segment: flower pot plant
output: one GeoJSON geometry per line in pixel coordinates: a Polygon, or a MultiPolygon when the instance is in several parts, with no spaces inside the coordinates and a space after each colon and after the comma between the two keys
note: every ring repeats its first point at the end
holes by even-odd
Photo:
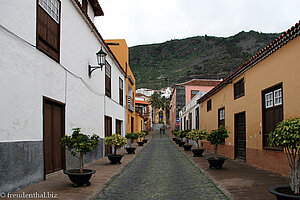
{"type": "Polygon", "coordinates": [[[207,134],[206,130],[200,130],[194,129],[190,132],[189,133],[191,134],[192,140],[194,140],[195,141],[197,145],[197,149],[192,149],[192,151],[194,155],[194,157],[202,157],[202,155],[205,150],[206,149],[200,148],[200,141],[206,139],[207,135],[207,134]]]}
{"type": "Polygon", "coordinates": [[[125,148],[128,154],[135,154],[135,149],[137,148],[130,146],[133,144],[134,140],[138,139],[139,138],[139,134],[137,133],[127,133],[125,136],[126,138],[131,140],[129,147],[127,147],[125,148]]]}
{"type": "Polygon", "coordinates": [[[186,142],[183,146],[185,151],[190,151],[192,147],[193,146],[189,143],[192,138],[192,135],[190,130],[188,133],[187,131],[185,138],[186,138],[186,142]]]}
{"type": "Polygon", "coordinates": [[[141,131],[139,132],[138,133],[139,137],[139,141],[137,142],[138,144],[138,146],[143,146],[144,142],[143,143],[142,138],[144,138],[146,134],[147,133],[141,131]]]}
{"type": "Polygon", "coordinates": [[[179,130],[172,130],[172,134],[176,137],[174,137],[172,139],[175,143],[178,139],[177,137],[178,131],[179,130]]]}
{"type": "Polygon", "coordinates": [[[283,148],[285,153],[287,157],[290,168],[290,185],[282,186],[273,186],[268,190],[275,195],[278,200],[285,199],[300,199],[299,177],[300,161],[300,154],[299,150],[300,146],[300,118],[291,118],[293,119],[288,119],[277,124],[275,129],[269,136],[269,142],[270,146],[279,146],[283,148]]]}
{"type": "Polygon", "coordinates": [[[94,170],[87,169],[83,169],[84,164],[83,161],[83,156],[94,149],[98,146],[100,137],[98,135],[94,134],[91,136],[86,135],[82,133],[81,132],[81,128],[75,128],[71,129],[73,130],[72,136],[65,135],[65,136],[61,138],[61,144],[62,146],[66,146],[67,148],[70,152],[72,156],[79,158],[79,163],[80,167],[79,169],[75,169],[65,170],[64,173],[68,175],[69,179],[72,181],[74,186],[80,186],[84,184],[89,185],[91,185],[89,181],[91,177],[96,171],[94,170]],[[79,157],[78,155],[79,152],[79,157]]]}
{"type": "MultiPolygon", "coordinates": [[[[225,139],[229,137],[228,132],[225,127],[221,125],[218,129],[214,130],[212,130],[210,134],[207,137],[207,141],[209,141],[213,146],[214,144],[214,151],[217,155],[218,146],[219,144],[223,144],[225,143],[225,139]]],[[[210,165],[209,168],[212,169],[213,167],[217,169],[221,169],[222,167],[222,166],[227,158],[223,157],[216,156],[214,157],[207,158],[208,161],[210,165]]]]}
{"type": "Polygon", "coordinates": [[[149,135],[149,132],[145,130],[140,131],[145,133],[145,137],[142,141],[145,143],[147,143],[148,140],[146,138],[147,135],[149,135]]]}
{"type": "Polygon", "coordinates": [[[110,145],[112,146],[114,150],[114,154],[112,154],[108,155],[108,159],[109,159],[111,164],[121,164],[122,155],[118,155],[116,154],[117,150],[117,147],[122,147],[126,145],[127,143],[127,139],[118,134],[114,134],[110,136],[109,136],[104,139],[105,144],[110,145]]]}
{"type": "Polygon", "coordinates": [[[181,130],[179,133],[180,141],[181,142],[177,143],[181,148],[185,143],[183,140],[186,136],[189,131],[190,130],[181,130]]]}

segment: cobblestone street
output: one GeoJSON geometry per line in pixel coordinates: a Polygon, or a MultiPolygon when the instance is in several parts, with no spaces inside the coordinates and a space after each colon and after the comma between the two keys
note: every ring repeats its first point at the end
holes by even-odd
{"type": "Polygon", "coordinates": [[[132,199],[136,200],[141,199],[194,199],[207,199],[211,200],[228,199],[194,164],[182,154],[179,150],[171,141],[167,136],[163,136],[155,135],[149,146],[148,144],[137,157],[121,171],[121,173],[114,178],[105,186],[98,199],[105,199],[109,200],[116,199],[132,199]]]}

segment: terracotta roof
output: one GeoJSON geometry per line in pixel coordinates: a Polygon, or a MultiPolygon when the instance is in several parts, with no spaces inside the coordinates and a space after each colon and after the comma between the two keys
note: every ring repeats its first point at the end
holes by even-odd
{"type": "Polygon", "coordinates": [[[104,13],[98,1],[99,0],[89,0],[89,2],[91,5],[94,11],[96,17],[97,16],[103,16],[104,14],[104,13]]]}
{"type": "Polygon", "coordinates": [[[136,93],[136,97],[145,97],[147,96],[141,93],[136,93]]]}
{"type": "Polygon", "coordinates": [[[140,104],[149,105],[149,103],[144,101],[139,100],[135,100],[136,105],[137,104],[140,104]]]}
{"type": "Polygon", "coordinates": [[[246,62],[240,67],[235,71],[224,79],[220,84],[215,87],[199,99],[198,100],[197,102],[200,103],[204,101],[220,90],[224,87],[229,83],[232,83],[233,79],[235,78],[246,71],[254,66],[258,63],[263,60],[293,39],[300,35],[300,19],[296,24],[278,37],[278,38],[271,42],[271,43],[261,50],[249,60],[246,62]]]}
{"type": "Polygon", "coordinates": [[[188,82],[177,84],[180,85],[189,85],[204,86],[214,86],[218,85],[221,81],[222,80],[208,79],[193,79],[189,81],[186,81],[188,82]]]}
{"type": "MultiPolygon", "coordinates": [[[[83,9],[79,1],[77,0],[73,0],[73,2],[77,5],[81,12],[85,17],[94,31],[95,33],[100,39],[103,43],[103,44],[106,48],[111,54],[116,62],[119,66],[119,67],[124,73],[125,75],[126,73],[119,62],[116,57],[108,46],[105,42],[98,30],[88,15],[83,9]]],[[[97,1],[98,2],[97,0],[93,0],[93,1],[97,1]]],[[[100,5],[99,6],[101,9],[100,5]]]]}

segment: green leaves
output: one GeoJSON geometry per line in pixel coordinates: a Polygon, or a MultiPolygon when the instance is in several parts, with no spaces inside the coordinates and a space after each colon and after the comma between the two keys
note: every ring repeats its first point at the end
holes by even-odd
{"type": "Polygon", "coordinates": [[[124,136],[128,139],[134,140],[139,138],[139,134],[137,133],[128,133],[124,136]]]}
{"type": "Polygon", "coordinates": [[[293,119],[288,119],[277,124],[276,128],[275,129],[269,136],[269,144],[272,146],[281,146],[285,147],[289,149],[296,149],[300,144],[300,118],[291,118],[293,119]]]}
{"type": "Polygon", "coordinates": [[[206,139],[207,135],[207,134],[206,130],[201,130],[193,129],[187,134],[189,138],[190,139],[191,139],[195,141],[206,139]]]}
{"type": "Polygon", "coordinates": [[[223,144],[225,143],[225,139],[229,137],[228,133],[229,133],[224,126],[220,126],[218,129],[214,130],[212,130],[210,134],[207,137],[207,142],[208,140],[211,144],[215,145],[213,144],[223,144]]]}
{"type": "Polygon", "coordinates": [[[125,146],[126,143],[127,145],[127,139],[118,134],[114,134],[110,136],[105,138],[104,140],[105,144],[113,146],[125,146]]]}
{"type": "Polygon", "coordinates": [[[73,132],[72,136],[65,135],[62,139],[61,137],[61,144],[62,146],[66,146],[69,151],[70,151],[72,156],[76,156],[76,152],[79,152],[85,154],[91,151],[97,147],[98,146],[100,137],[98,135],[94,134],[91,136],[86,135],[80,132],[81,130],[81,128],[72,128],[73,132]]]}

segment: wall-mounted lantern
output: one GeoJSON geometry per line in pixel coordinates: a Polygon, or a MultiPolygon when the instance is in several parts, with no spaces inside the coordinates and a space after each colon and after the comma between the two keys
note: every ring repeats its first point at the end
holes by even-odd
{"type": "Polygon", "coordinates": [[[92,72],[97,69],[101,68],[101,72],[102,70],[102,69],[106,62],[106,56],[107,54],[102,50],[102,46],[100,50],[99,51],[99,52],[96,53],[97,58],[97,62],[99,66],[94,66],[88,65],[88,74],[90,78],[92,73],[92,72]]]}

